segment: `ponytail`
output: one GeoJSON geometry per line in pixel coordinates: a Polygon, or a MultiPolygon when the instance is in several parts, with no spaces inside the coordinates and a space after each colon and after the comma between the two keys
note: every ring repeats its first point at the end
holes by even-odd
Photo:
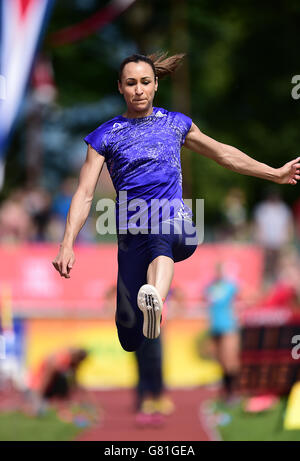
{"type": "Polygon", "coordinates": [[[182,63],[185,54],[178,54],[168,57],[168,52],[157,52],[147,56],[153,63],[155,68],[155,72],[156,76],[160,79],[174,72],[179,68],[182,63]]]}
{"type": "Polygon", "coordinates": [[[185,54],[178,54],[168,57],[168,52],[157,52],[147,56],[138,54],[132,55],[128,57],[121,63],[119,71],[119,80],[121,83],[122,73],[123,69],[127,63],[132,62],[138,62],[142,61],[148,63],[152,67],[155,77],[160,79],[176,71],[176,70],[182,63],[185,54]]]}

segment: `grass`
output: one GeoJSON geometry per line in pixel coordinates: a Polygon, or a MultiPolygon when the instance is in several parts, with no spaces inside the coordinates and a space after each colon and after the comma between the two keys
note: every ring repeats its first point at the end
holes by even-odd
{"type": "Polygon", "coordinates": [[[18,412],[2,413],[0,415],[0,441],[68,441],[72,440],[77,436],[81,429],[70,423],[64,423],[57,418],[55,411],[50,411],[42,417],[30,417],[18,412]]]}
{"type": "Polygon", "coordinates": [[[300,441],[300,430],[284,430],[283,423],[286,405],[286,398],[281,398],[279,402],[271,409],[257,414],[251,414],[244,411],[243,407],[243,403],[238,403],[231,407],[218,401],[215,405],[215,409],[214,413],[220,415],[220,419],[226,423],[217,426],[223,440],[226,441],[300,441]]]}
{"type": "MultiPolygon", "coordinates": [[[[294,430],[288,431],[283,429],[283,423],[286,406],[286,398],[281,398],[275,406],[267,411],[256,414],[251,414],[244,411],[243,406],[243,402],[230,406],[220,402],[216,402],[212,408],[219,424],[217,427],[221,436],[224,441],[300,441],[300,430],[294,430]]],[[[0,413],[0,441],[70,441],[75,439],[82,429],[71,423],[64,422],[58,419],[55,410],[49,410],[46,414],[40,417],[31,417],[19,412],[0,413]]]]}

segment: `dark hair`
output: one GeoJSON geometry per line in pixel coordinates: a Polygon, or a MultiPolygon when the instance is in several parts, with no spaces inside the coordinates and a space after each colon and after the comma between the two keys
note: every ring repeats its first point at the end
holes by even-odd
{"type": "Polygon", "coordinates": [[[88,355],[88,351],[84,349],[80,348],[78,349],[71,350],[71,359],[70,366],[73,367],[77,367],[88,355]]]}
{"type": "Polygon", "coordinates": [[[131,62],[135,62],[136,63],[142,61],[148,63],[152,68],[155,78],[161,78],[174,72],[181,64],[185,54],[179,54],[167,57],[167,53],[163,52],[159,52],[147,56],[140,54],[134,54],[124,59],[120,66],[119,71],[119,80],[121,83],[122,73],[125,65],[131,62]]]}

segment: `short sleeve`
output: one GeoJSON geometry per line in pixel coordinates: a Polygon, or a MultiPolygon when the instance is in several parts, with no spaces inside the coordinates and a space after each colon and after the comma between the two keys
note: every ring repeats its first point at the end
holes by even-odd
{"type": "Polygon", "coordinates": [[[185,141],[185,139],[192,125],[192,119],[182,113],[177,113],[177,118],[178,126],[182,134],[181,145],[183,145],[185,141]]]}
{"type": "Polygon", "coordinates": [[[106,136],[106,131],[104,127],[100,126],[85,137],[84,140],[87,145],[90,144],[92,148],[96,150],[98,153],[106,158],[106,144],[105,140],[106,136]]]}

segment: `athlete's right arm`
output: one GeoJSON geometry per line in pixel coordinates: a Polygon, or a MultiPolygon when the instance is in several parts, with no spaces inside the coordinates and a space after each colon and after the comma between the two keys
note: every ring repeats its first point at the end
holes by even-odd
{"type": "Polygon", "coordinates": [[[89,214],[94,195],[95,189],[104,164],[105,158],[101,155],[88,144],[88,147],[86,159],[80,171],[78,186],[74,195],[68,212],[63,240],[60,245],[60,249],[58,254],[52,262],[53,265],[60,275],[66,278],[70,278],[70,270],[75,262],[75,258],[73,250],[74,243],[79,232],[85,223],[89,214]]]}

